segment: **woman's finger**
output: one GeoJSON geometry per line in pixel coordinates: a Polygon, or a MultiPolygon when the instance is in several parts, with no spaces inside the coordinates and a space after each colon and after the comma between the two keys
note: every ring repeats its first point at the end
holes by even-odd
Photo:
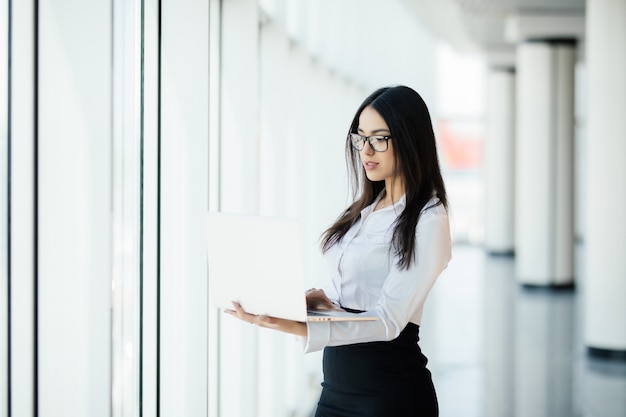
{"type": "Polygon", "coordinates": [[[331,301],[324,292],[323,290],[319,289],[312,288],[306,292],[307,308],[314,310],[322,310],[345,311],[331,301]]]}
{"type": "Polygon", "coordinates": [[[226,309],[225,312],[231,315],[249,323],[254,324],[257,317],[258,316],[245,312],[238,302],[232,301],[233,310],[226,309]]]}

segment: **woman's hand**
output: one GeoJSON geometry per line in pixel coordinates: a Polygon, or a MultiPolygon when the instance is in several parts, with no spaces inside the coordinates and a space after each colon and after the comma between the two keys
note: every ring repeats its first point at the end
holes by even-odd
{"type": "Polygon", "coordinates": [[[307,327],[305,323],[296,321],[272,317],[260,315],[256,315],[245,312],[239,303],[233,301],[233,310],[225,309],[224,312],[239,319],[258,326],[272,329],[300,336],[307,337],[307,327]]]}
{"type": "Polygon", "coordinates": [[[311,310],[324,311],[332,310],[337,311],[345,311],[332,302],[327,296],[322,289],[311,288],[305,292],[306,295],[307,309],[311,310]]]}

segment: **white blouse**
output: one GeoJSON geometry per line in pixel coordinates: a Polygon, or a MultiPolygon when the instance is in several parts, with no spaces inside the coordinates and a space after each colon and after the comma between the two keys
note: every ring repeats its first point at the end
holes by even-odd
{"type": "Polygon", "coordinates": [[[323,288],[328,297],[334,302],[344,307],[365,311],[377,317],[376,321],[318,322],[307,322],[308,334],[304,348],[305,352],[319,351],[325,347],[376,341],[390,341],[397,337],[409,322],[420,325],[425,300],[436,280],[451,259],[451,240],[447,210],[441,205],[427,208],[437,203],[437,199],[430,200],[421,215],[416,228],[415,252],[416,256],[409,269],[398,269],[398,257],[390,249],[394,222],[406,205],[406,200],[403,196],[395,205],[372,211],[379,200],[362,210],[360,218],[344,237],[327,251],[324,257],[330,273],[330,284],[323,288]]]}

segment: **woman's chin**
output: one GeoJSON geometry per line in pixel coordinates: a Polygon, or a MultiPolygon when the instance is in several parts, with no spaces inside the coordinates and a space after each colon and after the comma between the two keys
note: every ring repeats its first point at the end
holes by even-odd
{"type": "Polygon", "coordinates": [[[375,182],[381,181],[384,179],[372,172],[367,172],[366,170],[366,176],[370,181],[375,182]]]}

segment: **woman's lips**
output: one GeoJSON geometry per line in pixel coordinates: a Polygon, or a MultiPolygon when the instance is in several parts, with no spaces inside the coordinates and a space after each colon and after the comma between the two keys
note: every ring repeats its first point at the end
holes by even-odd
{"type": "Polygon", "coordinates": [[[363,163],[365,170],[370,170],[375,169],[378,165],[379,164],[374,162],[368,161],[366,161],[363,163]]]}

